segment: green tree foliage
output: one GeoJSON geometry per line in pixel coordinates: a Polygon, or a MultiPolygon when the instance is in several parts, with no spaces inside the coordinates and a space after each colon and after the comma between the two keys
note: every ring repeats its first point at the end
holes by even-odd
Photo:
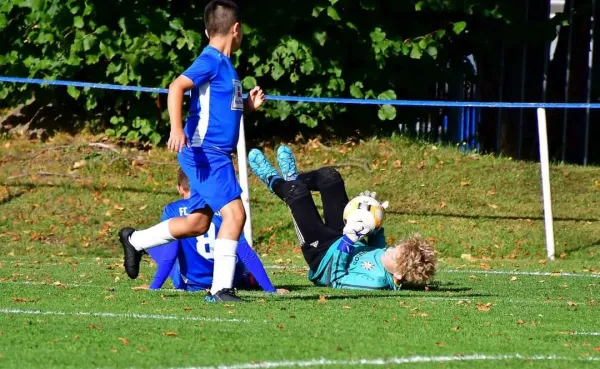
{"type": "MultiPolygon", "coordinates": [[[[436,0],[414,1],[338,0],[291,0],[287,2],[268,1],[245,9],[244,42],[234,61],[246,90],[259,83],[268,94],[322,97],[349,97],[370,99],[423,98],[430,96],[426,81],[434,80],[447,73],[452,58],[465,58],[456,46],[468,30],[473,17],[491,19],[510,18],[513,1],[460,1],[436,0]]],[[[207,41],[203,33],[203,3],[189,0],[139,0],[133,3],[125,0],[14,0],[0,4],[0,31],[3,41],[0,45],[0,63],[3,75],[160,87],[165,87],[193,61],[207,41]]],[[[151,94],[87,89],[3,84],[0,94],[4,106],[35,100],[44,104],[68,105],[70,109],[112,136],[158,143],[168,130],[164,101],[151,94]]],[[[350,109],[344,105],[270,102],[256,119],[297,121],[310,127],[333,120],[350,109]]],[[[361,119],[395,120],[397,113],[392,105],[384,105],[361,119]]]]}

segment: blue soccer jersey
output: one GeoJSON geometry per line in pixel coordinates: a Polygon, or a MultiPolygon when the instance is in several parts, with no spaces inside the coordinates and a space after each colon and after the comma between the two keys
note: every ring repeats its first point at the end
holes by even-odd
{"type": "MultiPolygon", "coordinates": [[[[213,279],[214,261],[214,245],[222,220],[218,213],[214,215],[208,232],[201,236],[173,241],[165,245],[147,249],[147,251],[158,265],[156,274],[150,285],[150,289],[156,289],[161,288],[168,276],[172,278],[175,288],[193,291],[210,288],[213,279]]],[[[266,293],[276,291],[268,277],[260,260],[242,235],[239,241],[237,253],[238,257],[234,279],[234,286],[247,285],[246,275],[249,271],[266,293]]],[[[165,207],[160,221],[188,215],[190,199],[183,199],[170,203],[165,207]]]]}
{"type": "Polygon", "coordinates": [[[207,46],[196,60],[183,74],[194,82],[194,86],[191,92],[190,108],[188,117],[184,128],[186,136],[192,148],[201,147],[210,151],[214,150],[230,154],[238,142],[241,115],[243,114],[244,102],[242,95],[242,87],[237,74],[230,59],[212,46],[207,46]]]}

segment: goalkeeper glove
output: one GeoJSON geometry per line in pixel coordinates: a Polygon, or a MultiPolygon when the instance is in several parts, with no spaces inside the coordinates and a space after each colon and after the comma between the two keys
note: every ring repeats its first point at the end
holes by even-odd
{"type": "Polygon", "coordinates": [[[359,209],[350,214],[343,230],[343,236],[337,250],[347,253],[351,253],[354,248],[354,243],[358,241],[370,233],[374,230],[374,223],[369,221],[373,216],[366,210],[359,209]]]}

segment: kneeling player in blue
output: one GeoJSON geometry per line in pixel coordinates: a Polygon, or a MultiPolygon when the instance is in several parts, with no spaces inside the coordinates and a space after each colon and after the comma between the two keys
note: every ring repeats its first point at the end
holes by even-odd
{"type": "MultiPolygon", "coordinates": [[[[282,174],[278,172],[261,151],[254,149],[249,152],[249,163],[254,173],[268,186],[269,190],[284,201],[291,211],[304,257],[309,267],[308,277],[315,285],[347,289],[380,289],[395,290],[400,289],[403,282],[414,284],[426,284],[433,278],[436,268],[436,258],[433,248],[423,239],[416,235],[393,246],[387,248],[383,228],[375,229],[369,224],[357,219],[348,218],[348,222],[344,223],[343,216],[344,208],[349,201],[341,175],[335,169],[328,167],[305,173],[298,173],[294,157],[289,147],[282,146],[277,149],[277,159],[282,174]],[[315,205],[311,191],[320,191],[324,214],[322,219],[315,205]],[[368,235],[367,241],[363,238],[368,235]]],[[[366,191],[362,195],[374,197],[374,193],[366,191]]]]}
{"type": "MultiPolygon", "coordinates": [[[[166,280],[170,276],[176,289],[191,291],[207,290],[212,285],[214,264],[214,244],[222,219],[218,213],[213,218],[208,232],[201,236],[173,241],[165,245],[147,249],[148,253],[157,264],[157,270],[148,289],[160,289],[166,280]]],[[[237,261],[234,277],[233,286],[239,289],[257,289],[259,285],[265,292],[274,293],[287,293],[286,289],[275,289],[272,284],[258,256],[248,244],[242,234],[237,251],[237,261]]],[[[189,180],[181,168],[178,173],[178,190],[183,199],[175,201],[165,206],[162,216],[161,221],[176,217],[187,215],[189,205],[190,191],[189,180]]]]}

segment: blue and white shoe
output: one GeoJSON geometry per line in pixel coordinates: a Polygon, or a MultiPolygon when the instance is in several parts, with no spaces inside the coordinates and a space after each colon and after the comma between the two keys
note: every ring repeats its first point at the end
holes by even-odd
{"type": "Polygon", "coordinates": [[[275,167],[270,163],[266,157],[260,150],[256,149],[252,149],[248,155],[248,161],[250,166],[252,170],[259,179],[273,192],[271,186],[275,179],[281,178],[275,167]]]}
{"type": "Polygon", "coordinates": [[[277,151],[277,160],[284,180],[288,181],[296,179],[299,174],[298,169],[297,171],[296,161],[291,149],[285,145],[281,145],[277,151]]]}

